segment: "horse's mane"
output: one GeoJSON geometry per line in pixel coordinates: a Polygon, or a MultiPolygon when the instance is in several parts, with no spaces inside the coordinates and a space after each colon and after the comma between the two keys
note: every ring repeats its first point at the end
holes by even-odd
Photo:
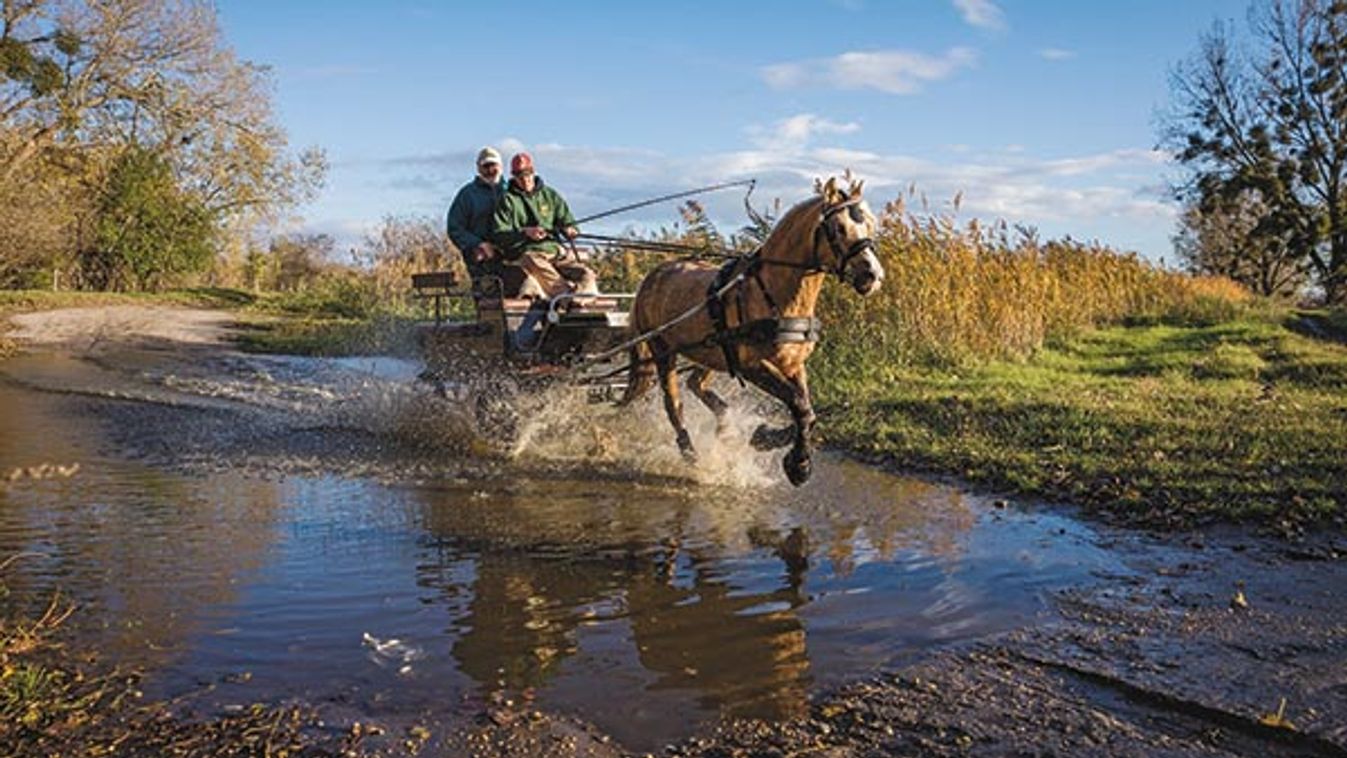
{"type": "Polygon", "coordinates": [[[779,246],[791,246],[794,242],[812,239],[813,230],[811,226],[819,220],[818,209],[823,202],[823,197],[816,194],[795,204],[782,215],[763,243],[764,257],[772,257],[771,253],[779,246]]]}
{"type": "MultiPolygon", "coordinates": [[[[787,251],[799,243],[812,244],[815,225],[820,221],[819,208],[825,201],[826,197],[825,193],[832,192],[836,179],[831,179],[826,186],[820,181],[816,181],[815,194],[795,204],[783,214],[764,242],[763,247],[764,257],[771,258],[778,246],[784,246],[787,251]]],[[[841,200],[860,193],[863,183],[853,182],[849,170],[843,180],[850,182],[850,187],[844,190],[839,189],[841,200]]],[[[863,207],[869,215],[868,207],[861,200],[863,207]]]]}

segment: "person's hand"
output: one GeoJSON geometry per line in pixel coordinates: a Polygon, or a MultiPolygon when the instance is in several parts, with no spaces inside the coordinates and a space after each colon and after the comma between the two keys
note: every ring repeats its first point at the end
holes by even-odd
{"type": "Polygon", "coordinates": [[[475,261],[480,262],[492,259],[497,256],[498,252],[493,244],[484,240],[476,246],[473,253],[475,261]]]}
{"type": "Polygon", "coordinates": [[[568,226],[563,229],[563,234],[567,240],[573,240],[579,235],[579,230],[574,226],[568,226]]]}
{"type": "Polygon", "coordinates": [[[530,226],[528,227],[524,227],[521,231],[526,238],[532,241],[542,241],[548,236],[545,230],[536,226],[530,226]]]}

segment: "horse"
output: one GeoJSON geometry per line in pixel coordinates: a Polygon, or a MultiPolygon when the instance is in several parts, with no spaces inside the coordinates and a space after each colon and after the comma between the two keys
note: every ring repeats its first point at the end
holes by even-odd
{"type": "Polygon", "coordinates": [[[629,349],[628,386],[618,405],[626,405],[645,394],[658,378],[667,414],[683,457],[694,463],[697,455],[683,420],[683,406],[675,375],[680,354],[694,364],[687,381],[689,390],[715,415],[718,434],[724,434],[727,403],[709,387],[715,372],[728,372],[785,403],[794,423],[774,429],[762,424],[753,433],[750,444],[762,451],[792,445],[781,463],[788,479],[795,487],[804,484],[813,472],[809,436],[815,421],[805,365],[817,342],[820,324],[813,312],[826,277],[833,274],[863,297],[875,294],[885,275],[872,243],[878,221],[862,198],[863,182],[852,181],[848,173],[843,189],[836,177],[815,182],[815,195],[788,209],[757,251],[720,266],[700,260],[669,261],[653,269],[640,283],[629,319],[635,336],[649,335],[629,349]]]}

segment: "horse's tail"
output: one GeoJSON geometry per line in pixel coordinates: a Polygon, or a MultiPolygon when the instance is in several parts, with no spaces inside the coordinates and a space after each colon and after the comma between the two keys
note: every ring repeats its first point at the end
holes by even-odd
{"type": "Polygon", "coordinates": [[[619,407],[628,405],[641,397],[654,386],[656,374],[653,356],[653,351],[648,341],[641,341],[629,349],[630,361],[628,371],[628,382],[622,397],[617,403],[619,407]]]}

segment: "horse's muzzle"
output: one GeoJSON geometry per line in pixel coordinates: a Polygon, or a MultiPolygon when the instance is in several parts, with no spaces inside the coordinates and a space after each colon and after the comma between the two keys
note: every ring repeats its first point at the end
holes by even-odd
{"type": "Polygon", "coordinates": [[[868,296],[879,290],[883,282],[884,272],[882,267],[872,254],[868,253],[858,260],[849,268],[847,281],[860,296],[868,296]]]}

